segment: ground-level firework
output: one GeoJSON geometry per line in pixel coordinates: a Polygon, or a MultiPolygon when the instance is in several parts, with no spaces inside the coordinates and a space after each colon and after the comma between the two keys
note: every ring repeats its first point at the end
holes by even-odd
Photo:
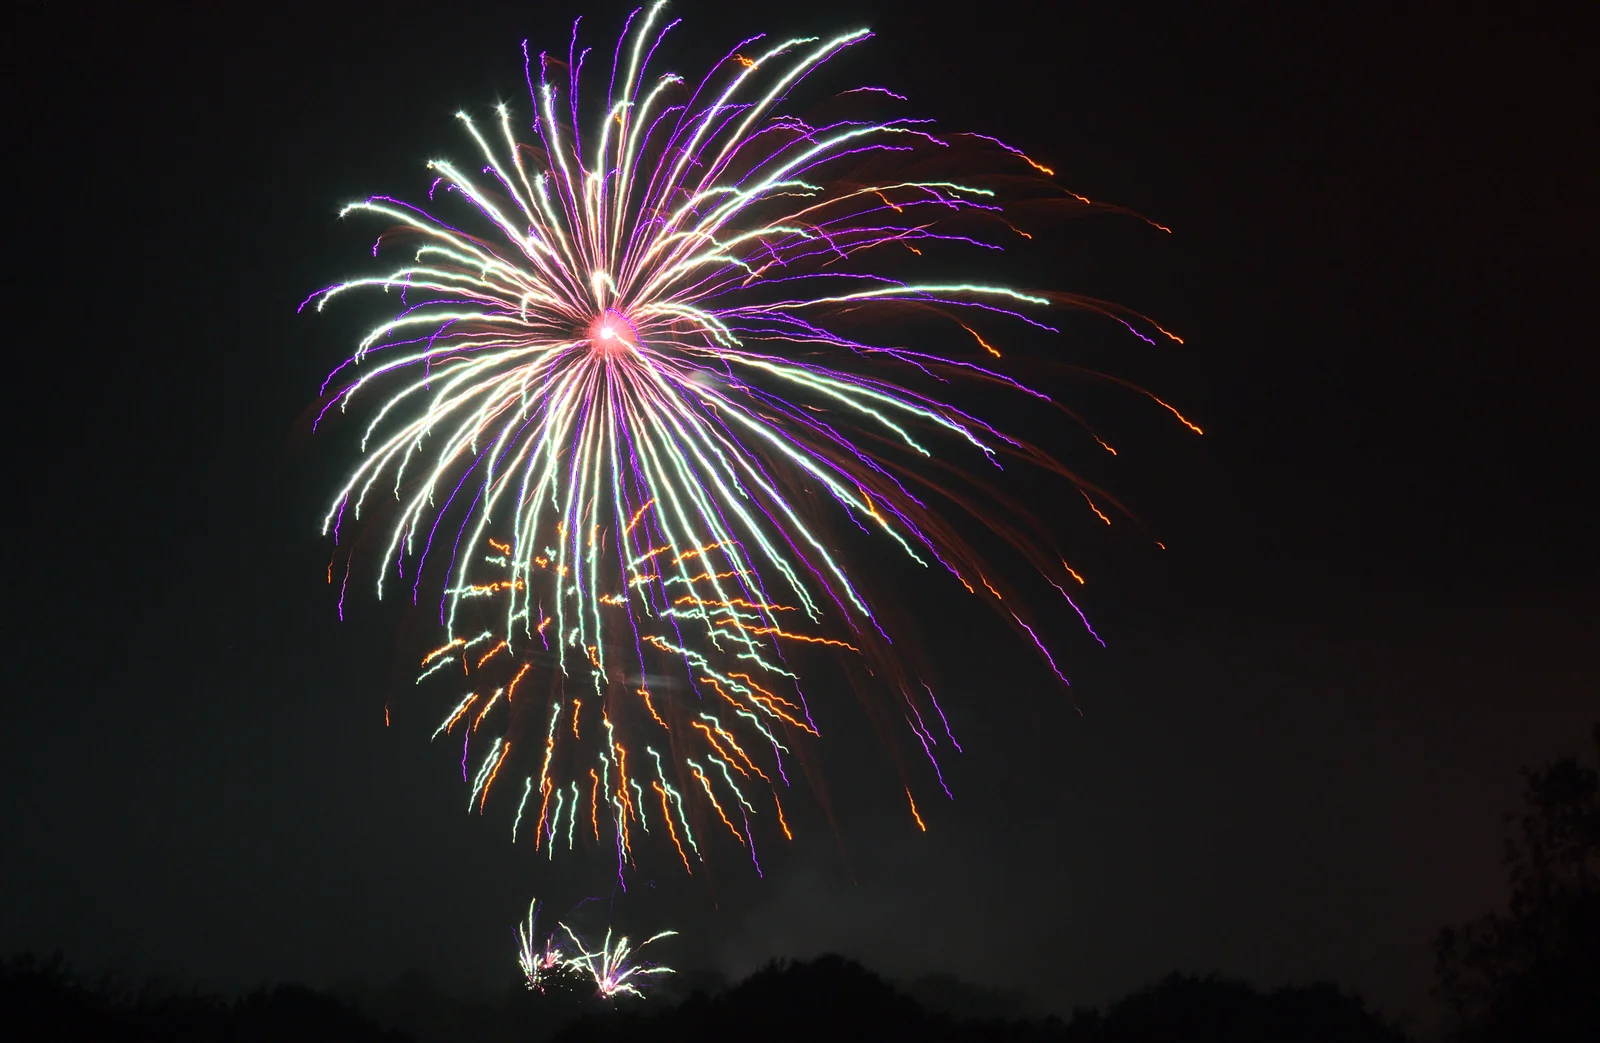
{"type": "Polygon", "coordinates": [[[538,924],[539,903],[535,899],[530,905],[526,920],[517,927],[519,965],[529,988],[541,992],[560,976],[592,982],[599,997],[609,1000],[625,995],[641,996],[643,987],[649,979],[673,973],[671,968],[638,960],[638,953],[653,942],[676,935],[674,931],[659,932],[635,947],[627,937],[616,937],[609,927],[599,947],[591,947],[566,923],[558,923],[556,931],[541,936],[538,924]]]}
{"type": "Polygon", "coordinates": [[[480,157],[468,166],[435,160],[428,209],[380,195],[347,208],[391,222],[373,249],[403,252],[399,268],[320,291],[317,308],[351,289],[375,289],[398,304],[325,384],[324,416],[376,398],[359,444],[365,457],[337,495],[325,524],[341,546],[328,572],[342,593],[354,566],[375,570],[379,592],[436,604],[441,640],[422,657],[418,682],[449,690],[433,738],[459,743],[470,812],[503,802],[513,838],[545,856],[586,845],[613,852],[619,883],[646,845],[692,874],[713,842],[741,850],[760,872],[759,847],[792,834],[784,806],[796,761],[821,730],[802,685],[802,664],[825,652],[886,697],[933,767],[905,783],[909,818],[922,827],[915,788],[944,785],[939,757],[959,749],[934,692],[897,639],[853,545],[898,554],[990,604],[1065,684],[1036,596],[1056,599],[1049,618],[1083,619],[1067,590],[1081,581],[1038,520],[990,479],[1011,463],[1070,482],[1102,520],[1116,504],[1041,448],[970,413],[950,399],[964,385],[1066,410],[1000,368],[1005,331],[1047,331],[1050,304],[1094,307],[1144,337],[1165,331],[1108,305],[949,275],[957,251],[993,253],[1029,234],[1009,221],[997,188],[1049,172],[1017,149],[980,134],[943,134],[923,119],[892,114],[906,99],[871,85],[824,96],[805,119],[786,107],[800,82],[869,32],[820,39],[742,40],[698,82],[649,71],[668,31],[658,4],[631,16],[609,66],[579,95],[588,48],[526,59],[532,113],[501,106],[487,125],[459,116],[480,157]],[[344,538],[358,520],[387,534],[356,555],[344,538]],[[1042,580],[1033,591],[1006,578],[1021,562],[1042,580]]]}
{"type": "Polygon", "coordinates": [[[567,967],[557,937],[553,934],[540,936],[538,924],[539,903],[536,899],[531,901],[525,922],[517,926],[519,946],[518,957],[520,967],[529,988],[542,993],[550,981],[567,967]]]}
{"type": "Polygon", "coordinates": [[[568,928],[562,925],[578,952],[567,961],[569,966],[582,969],[594,983],[599,997],[610,999],[625,995],[641,996],[644,984],[651,978],[673,973],[672,969],[663,965],[642,962],[637,957],[638,952],[656,941],[675,935],[673,931],[658,932],[635,947],[626,937],[613,938],[613,931],[608,928],[602,944],[598,948],[590,949],[568,928]]]}

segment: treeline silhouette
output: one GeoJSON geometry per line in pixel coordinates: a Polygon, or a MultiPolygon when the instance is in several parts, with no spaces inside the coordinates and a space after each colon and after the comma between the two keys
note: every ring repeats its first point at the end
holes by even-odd
{"type": "Polygon", "coordinates": [[[338,998],[301,986],[281,985],[233,999],[195,992],[175,994],[151,985],[131,990],[106,979],[91,983],[74,974],[59,955],[41,962],[26,954],[0,963],[0,1034],[9,1039],[66,1041],[139,1041],[271,1043],[292,1040],[321,1043],[410,1043],[412,1036],[381,1026],[338,998]]]}
{"type": "Polygon", "coordinates": [[[237,998],[114,988],[82,981],[60,961],[18,957],[0,964],[0,1023],[9,1038],[79,1041],[285,1041],[369,1043],[436,1043],[492,1040],[567,1043],[602,1043],[751,1040],[839,1043],[850,1041],[1049,1043],[1163,1043],[1169,1041],[1401,1043],[1404,1033],[1365,1007],[1361,1000],[1328,984],[1265,992],[1229,979],[1175,975],[1111,1005],[1106,1011],[1080,1010],[1070,1019],[973,1018],[932,1011],[857,963],[831,954],[814,960],[775,962],[719,994],[696,992],[678,1004],[657,1003],[612,1009],[575,994],[538,997],[512,993],[499,1004],[443,1006],[404,1029],[386,1026],[340,996],[288,984],[237,998]]]}
{"type": "Polygon", "coordinates": [[[583,1016],[554,1037],[560,1043],[687,1043],[691,1041],[754,1040],[801,1043],[890,1040],[926,1043],[1162,1043],[1178,1041],[1288,1043],[1398,1043],[1406,1038],[1402,1031],[1365,1007],[1361,1000],[1330,985],[1285,988],[1265,994],[1242,982],[1218,978],[1175,975],[1111,1005],[1105,1012],[1081,1010],[1068,1021],[1052,1016],[1037,1020],[962,1017],[931,1012],[860,965],[835,955],[810,961],[773,963],[716,997],[699,994],[669,1009],[583,1016]]]}
{"type": "MultiPolygon", "coordinates": [[[[1332,984],[1314,984],[1263,992],[1241,980],[1175,974],[1098,1010],[1078,1010],[1068,1019],[1019,1017],[1023,998],[983,990],[940,974],[897,987],[839,955],[772,963],[729,988],[716,976],[678,975],[648,1001],[611,1008],[575,979],[541,994],[512,983],[501,996],[471,1000],[445,995],[418,975],[404,976],[388,988],[348,987],[331,993],[288,984],[233,998],[87,980],[62,960],[21,956],[0,962],[0,1036],[6,1039],[350,1043],[716,1043],[723,1040],[822,1043],[861,1041],[1046,1043],[1398,1043],[1408,1037],[1400,1028],[1332,984]]],[[[1512,894],[1506,909],[1440,933],[1436,941],[1438,993],[1451,1012],[1442,1036],[1453,1043],[1590,1043],[1600,1039],[1600,772],[1572,757],[1525,771],[1525,800],[1505,852],[1512,894]]],[[[1600,754],[1600,723],[1593,736],[1600,754]]]]}

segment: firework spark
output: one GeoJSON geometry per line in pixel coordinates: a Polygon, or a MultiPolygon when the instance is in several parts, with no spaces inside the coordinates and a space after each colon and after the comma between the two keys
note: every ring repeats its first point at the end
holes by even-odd
{"type": "Polygon", "coordinates": [[[804,77],[871,34],[741,43],[696,84],[648,69],[667,32],[659,3],[628,19],[600,107],[580,108],[578,87],[586,50],[527,60],[534,112],[526,132],[506,105],[486,127],[459,115],[481,156],[471,165],[435,160],[429,201],[455,200],[466,229],[402,200],[379,195],[345,209],[391,222],[378,244],[410,255],[388,274],[349,280],[314,295],[318,309],[351,289],[377,290],[399,305],[330,377],[321,414],[378,396],[359,441],[364,458],[334,499],[323,528],[338,541],[351,521],[379,515],[388,534],[378,557],[378,594],[439,592],[440,643],[422,659],[418,682],[456,686],[434,739],[459,738],[471,812],[506,792],[516,802],[512,838],[547,855],[585,843],[614,851],[619,881],[645,841],[692,873],[712,835],[742,848],[758,869],[757,837],[790,836],[781,801],[797,748],[819,733],[799,680],[806,656],[835,654],[889,692],[930,761],[958,747],[930,687],[891,642],[882,606],[847,565],[847,542],[830,527],[848,521],[872,542],[953,579],[992,606],[1065,684],[1039,620],[965,539],[963,524],[1012,548],[1065,600],[1072,573],[1041,522],[962,466],[1020,461],[1074,483],[1096,515],[1111,500],[1040,449],[945,401],[960,382],[1054,403],[993,367],[1003,356],[994,327],[1052,329],[1030,314],[1052,302],[1090,306],[1134,328],[1139,319],[1101,304],[958,278],[917,279],[910,267],[957,249],[1000,250],[990,237],[1016,233],[985,182],[929,177],[932,162],[967,156],[1017,179],[1045,166],[990,137],[940,133],[918,118],[862,119],[853,109],[904,100],[882,87],[842,92],[809,121],[780,108],[804,77]],[[897,337],[944,324],[958,347],[943,353],[883,343],[870,322],[893,314],[897,337]]]}
{"type": "Polygon", "coordinates": [[[608,927],[603,944],[593,951],[563,923],[562,928],[577,949],[577,954],[568,959],[567,966],[585,972],[594,980],[599,997],[610,1000],[622,995],[642,996],[644,979],[674,973],[672,969],[663,965],[643,963],[636,959],[636,953],[657,940],[676,935],[674,931],[659,932],[634,948],[626,937],[620,937],[613,944],[613,932],[608,927]]]}
{"type": "Polygon", "coordinates": [[[552,978],[563,971],[566,965],[559,945],[553,933],[540,939],[537,923],[539,902],[535,899],[530,904],[526,922],[517,926],[519,945],[519,964],[529,989],[542,993],[552,978]]]}

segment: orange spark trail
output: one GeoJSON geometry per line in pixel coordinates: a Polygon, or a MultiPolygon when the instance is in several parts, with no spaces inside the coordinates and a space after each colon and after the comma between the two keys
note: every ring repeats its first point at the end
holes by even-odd
{"type": "Polygon", "coordinates": [[[776,790],[772,793],[779,823],[785,835],[786,839],[792,840],[792,834],[786,822],[781,805],[777,797],[776,790]]]}
{"type": "Polygon", "coordinates": [[[745,570],[732,570],[727,572],[715,573],[707,572],[691,578],[687,581],[691,583],[704,581],[710,579],[715,579],[719,580],[747,574],[745,570]]]}
{"type": "Polygon", "coordinates": [[[1031,166],[1048,176],[1054,176],[1056,171],[1036,161],[1018,150],[1011,150],[1013,153],[1021,158],[1031,166]]]}
{"type": "Polygon", "coordinates": [[[479,593],[492,593],[502,590],[520,590],[525,589],[525,583],[520,580],[515,581],[496,581],[486,584],[475,584],[468,587],[471,591],[479,593]]]}
{"type": "MultiPolygon", "coordinates": [[[[792,704],[758,689],[766,698],[753,693],[749,696],[752,701],[768,709],[781,719],[812,734],[816,734],[815,730],[809,725],[774,705],[773,700],[792,708],[792,704]]],[[[715,678],[701,677],[699,681],[713,686],[720,696],[737,708],[744,709],[740,702],[724,691],[715,678]]]]}
{"type": "Polygon", "coordinates": [[[653,719],[664,729],[670,730],[665,722],[659,715],[655,709],[651,700],[649,691],[645,687],[641,687],[636,691],[643,699],[653,719]]]}
{"type": "Polygon", "coordinates": [[[711,789],[709,781],[697,768],[690,769],[706,791],[709,799],[721,819],[741,846],[746,844],[745,839],[741,836],[736,828],[726,815],[720,804],[716,799],[711,789]]]}
{"type": "Polygon", "coordinates": [[[684,552],[673,559],[673,564],[677,564],[723,545],[723,541],[717,541],[698,548],[693,550],[684,552]]]}
{"type": "Polygon", "coordinates": [[[984,349],[997,358],[1002,357],[1000,352],[988,343],[974,330],[964,324],[959,324],[971,334],[984,349]]]}
{"type": "Polygon", "coordinates": [[[461,638],[457,638],[449,643],[427,654],[422,660],[421,665],[425,666],[436,657],[454,647],[465,644],[465,639],[461,638]]]}
{"type": "Polygon", "coordinates": [[[465,714],[467,710],[477,698],[477,694],[472,694],[458,709],[447,723],[445,730],[447,734],[449,733],[455,723],[465,714]]]}
{"type": "Polygon", "coordinates": [[[471,730],[475,732],[485,716],[496,702],[501,693],[497,691],[484,705],[471,726],[471,730]]]}
{"type": "Polygon", "coordinates": [[[744,607],[754,610],[797,611],[795,607],[775,604],[759,603],[754,603],[741,598],[735,598],[723,601],[716,601],[697,598],[691,595],[687,595],[674,600],[673,605],[692,604],[703,607],[717,607],[721,608],[744,607]]]}
{"type": "Polygon", "coordinates": [[[614,744],[618,757],[619,784],[618,792],[622,799],[625,814],[622,819],[625,827],[628,816],[637,817],[638,813],[632,804],[630,795],[628,791],[628,781],[625,769],[625,748],[620,744],[614,744]]]}
{"type": "MultiPolygon", "coordinates": [[[[760,701],[780,717],[792,724],[814,735],[819,734],[811,724],[791,717],[772,704],[777,704],[790,711],[803,712],[802,708],[764,688],[753,680],[747,673],[729,673],[730,678],[744,681],[751,688],[765,698],[760,701]]],[[[752,694],[752,700],[757,697],[752,694]]]]}
{"type": "Polygon", "coordinates": [[[1147,392],[1148,396],[1154,401],[1171,412],[1186,426],[1196,433],[1203,435],[1203,430],[1185,417],[1175,408],[1166,402],[1154,395],[1147,392]]]}
{"type": "Polygon", "coordinates": [[[655,502],[655,498],[653,497],[639,508],[624,530],[624,535],[629,534],[641,519],[645,511],[655,502]]]}
{"type": "Polygon", "coordinates": [[[538,851],[544,838],[544,827],[548,809],[550,793],[552,788],[547,778],[541,782],[542,802],[536,833],[535,850],[538,851]]]}
{"type": "Polygon", "coordinates": [[[668,827],[671,838],[680,855],[686,870],[692,876],[692,871],[685,852],[680,843],[673,825],[669,806],[667,793],[656,780],[652,780],[651,784],[661,797],[663,815],[668,827]]]}
{"type": "Polygon", "coordinates": [[[775,627],[763,627],[753,628],[741,626],[736,620],[717,620],[717,622],[730,622],[751,634],[757,635],[768,634],[775,634],[780,637],[805,642],[845,648],[855,652],[860,652],[855,646],[843,641],[787,632],[775,627]]]}
{"type": "Polygon", "coordinates": [[[716,737],[706,725],[695,720],[691,725],[700,730],[706,735],[708,741],[717,751],[724,761],[731,763],[736,770],[747,777],[749,773],[739,766],[739,759],[730,754],[721,746],[716,737]]]}
{"type": "Polygon", "coordinates": [[[489,791],[509,753],[512,744],[508,742],[503,745],[502,751],[484,787],[480,801],[480,815],[484,811],[489,791]]]}
{"type": "MultiPolygon", "coordinates": [[[[771,780],[738,744],[731,734],[717,724],[716,731],[734,750],[740,759],[758,776],[770,784],[771,780]]],[[[739,767],[738,760],[730,757],[718,745],[717,750],[723,754],[724,759],[733,764],[734,768],[747,777],[748,773],[739,767]]],[[[742,711],[744,707],[717,687],[718,694],[731,704],[742,711]]]]}
{"type": "Polygon", "coordinates": [[[631,806],[628,802],[627,793],[627,778],[625,768],[625,748],[619,743],[612,743],[617,753],[619,778],[618,791],[623,798],[625,809],[631,812],[631,806]]]}
{"type": "Polygon", "coordinates": [[[914,799],[908,786],[906,792],[913,816],[920,830],[926,833],[926,827],[918,812],[914,799]]]}
{"type": "Polygon", "coordinates": [[[515,676],[508,687],[506,693],[508,703],[511,702],[515,688],[520,681],[527,673],[531,667],[531,664],[524,664],[515,676]]]}

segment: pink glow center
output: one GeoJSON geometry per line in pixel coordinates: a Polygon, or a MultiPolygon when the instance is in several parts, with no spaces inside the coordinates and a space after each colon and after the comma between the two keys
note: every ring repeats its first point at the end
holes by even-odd
{"type": "Polygon", "coordinates": [[[619,356],[635,350],[637,343],[637,333],[625,315],[612,309],[607,309],[595,317],[589,324],[586,335],[591,351],[607,356],[619,356]]]}

